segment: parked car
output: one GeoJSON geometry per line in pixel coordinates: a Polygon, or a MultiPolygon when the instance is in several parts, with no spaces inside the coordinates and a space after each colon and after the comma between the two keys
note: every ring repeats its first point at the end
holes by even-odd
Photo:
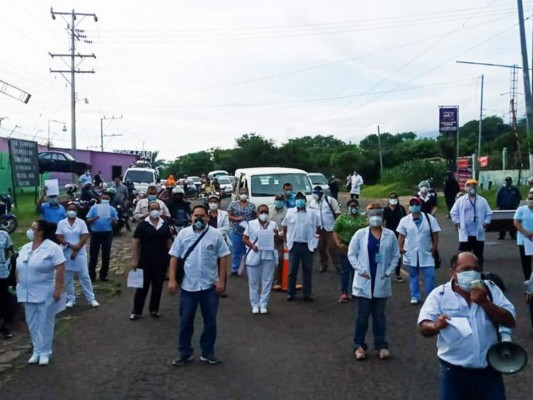
{"type": "Polygon", "coordinates": [[[50,172],[65,172],[76,173],[77,175],[81,175],[91,168],[91,165],[86,163],[77,161],[69,154],[65,152],[53,151],[39,153],[38,155],[39,173],[50,172]]]}
{"type": "Polygon", "coordinates": [[[197,189],[199,190],[202,184],[201,180],[199,176],[190,176],[187,178],[192,179],[197,189]]]}
{"type": "Polygon", "coordinates": [[[217,177],[217,179],[220,185],[221,192],[223,193],[223,197],[228,196],[230,196],[233,190],[233,185],[231,181],[228,177],[217,177]]]}
{"type": "Polygon", "coordinates": [[[308,173],[309,177],[311,180],[313,187],[320,186],[323,190],[326,195],[330,196],[331,194],[329,187],[327,178],[321,173],[308,173]]]}

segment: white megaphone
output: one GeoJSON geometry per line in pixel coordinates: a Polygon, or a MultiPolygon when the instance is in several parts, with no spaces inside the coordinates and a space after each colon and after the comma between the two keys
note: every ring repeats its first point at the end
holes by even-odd
{"type": "Polygon", "coordinates": [[[520,346],[512,342],[511,329],[503,326],[499,326],[500,341],[489,348],[487,355],[487,361],[490,367],[503,374],[514,374],[520,372],[526,365],[528,360],[526,351],[520,346]]]}

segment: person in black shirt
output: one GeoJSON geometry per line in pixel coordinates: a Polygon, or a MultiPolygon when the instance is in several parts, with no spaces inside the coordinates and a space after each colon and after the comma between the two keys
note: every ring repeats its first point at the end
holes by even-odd
{"type": "Polygon", "coordinates": [[[99,197],[92,187],[92,183],[88,182],[82,187],[80,198],[80,200],[89,202],[90,201],[94,200],[98,201],[99,197]]]}
{"type": "Polygon", "coordinates": [[[457,194],[460,192],[460,186],[458,182],[455,178],[453,172],[449,172],[447,177],[445,181],[444,180],[444,185],[443,189],[446,203],[447,204],[448,212],[447,218],[450,218],[449,212],[450,212],[455,202],[457,194]]]}
{"type": "MultiPolygon", "coordinates": [[[[388,205],[384,209],[384,226],[394,232],[398,239],[398,233],[396,230],[398,226],[401,219],[402,218],[407,215],[405,208],[399,202],[398,193],[394,192],[390,192],[388,198],[388,205]]],[[[400,273],[401,263],[401,256],[395,271],[395,281],[399,283],[403,283],[404,279],[402,278],[400,273]]]]}
{"type": "Polygon", "coordinates": [[[169,209],[171,217],[175,222],[178,227],[185,227],[189,225],[191,218],[192,210],[191,212],[190,202],[186,201],[184,197],[185,196],[185,192],[183,188],[177,185],[172,191],[172,197],[166,203],[169,209]]]}
{"type": "Polygon", "coordinates": [[[144,220],[139,223],[133,235],[132,248],[132,266],[135,271],[138,267],[143,270],[144,286],[136,290],[134,298],[133,311],[130,317],[131,321],[137,320],[141,315],[143,310],[146,297],[150,286],[152,287],[149,308],[150,316],[156,318],[160,316],[159,311],[159,307],[164,280],[170,257],[168,253],[171,246],[171,234],[169,225],[160,216],[160,205],[155,201],[148,205],[149,216],[144,220]]]}
{"type": "Polygon", "coordinates": [[[336,200],[338,200],[339,187],[339,183],[335,175],[332,175],[330,181],[329,179],[328,185],[330,190],[331,196],[332,197],[336,200]]]}

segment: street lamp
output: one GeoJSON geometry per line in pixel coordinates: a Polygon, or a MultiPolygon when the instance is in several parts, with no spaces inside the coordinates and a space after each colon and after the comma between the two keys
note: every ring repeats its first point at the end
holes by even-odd
{"type": "Polygon", "coordinates": [[[48,130],[47,145],[48,149],[49,149],[51,145],[50,128],[50,123],[52,122],[56,123],[63,124],[62,132],[67,132],[66,123],[61,121],[50,119],[48,121],[48,130]]]}

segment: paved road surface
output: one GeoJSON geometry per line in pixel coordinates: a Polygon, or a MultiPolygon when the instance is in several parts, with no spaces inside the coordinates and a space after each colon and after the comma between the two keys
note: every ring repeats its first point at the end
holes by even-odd
{"type": "MultiPolygon", "coordinates": [[[[54,356],[49,367],[24,366],[1,391],[1,400],[48,399],[104,400],[161,399],[309,399],[436,399],[436,357],[435,340],[421,337],[417,332],[416,323],[419,307],[410,305],[407,283],[393,285],[394,294],[387,305],[388,335],[392,359],[381,362],[372,351],[367,361],[356,363],[352,351],[352,338],[356,304],[337,304],[339,277],[334,271],[319,275],[315,268],[314,280],[315,303],[287,303],[283,294],[274,292],[269,309],[271,315],[257,316],[251,314],[247,299],[247,284],[245,278],[230,278],[229,283],[229,297],[221,300],[217,352],[223,363],[217,366],[203,365],[199,360],[178,369],[169,363],[176,356],[178,299],[164,294],[161,311],[163,318],[156,320],[146,316],[135,322],[129,321],[133,294],[128,289],[119,297],[67,324],[54,343],[54,356]]],[[[518,309],[518,325],[514,336],[530,353],[533,349],[527,309],[522,300],[522,279],[516,246],[510,240],[496,241],[496,234],[490,234],[486,245],[487,269],[504,275],[509,288],[507,293],[518,309]]],[[[509,399],[520,400],[532,398],[533,384],[530,378],[533,369],[529,365],[522,373],[505,379],[509,399]]],[[[447,260],[456,247],[455,234],[449,220],[439,219],[444,229],[441,241],[441,252],[447,260]]],[[[438,271],[438,282],[447,280],[447,265],[438,271]]],[[[196,346],[202,322],[198,318],[194,342],[196,346]]],[[[368,342],[372,345],[371,332],[368,342]]]]}

